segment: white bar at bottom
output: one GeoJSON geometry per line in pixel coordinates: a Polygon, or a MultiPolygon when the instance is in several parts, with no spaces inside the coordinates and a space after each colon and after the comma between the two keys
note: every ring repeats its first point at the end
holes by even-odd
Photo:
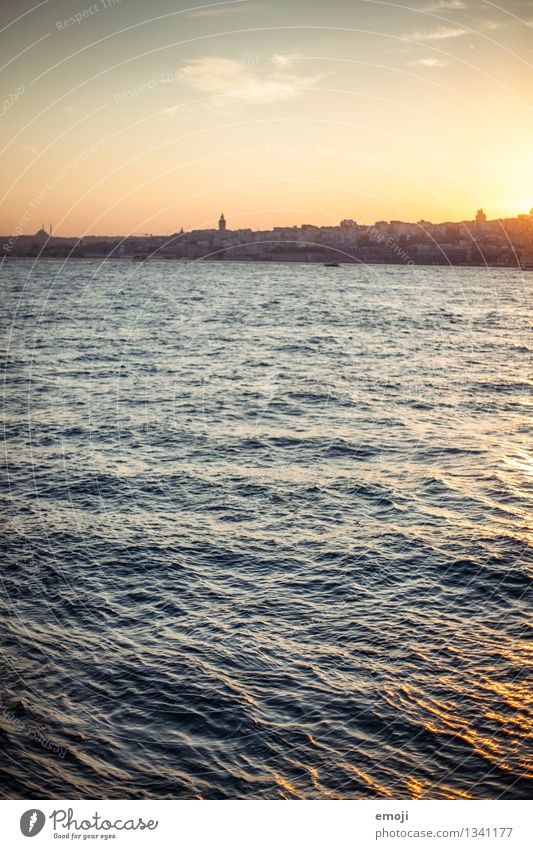
{"type": "Polygon", "coordinates": [[[188,801],[118,800],[108,801],[7,800],[0,803],[2,829],[1,844],[8,849],[21,846],[38,848],[51,846],[144,847],[196,849],[364,849],[368,847],[408,847],[412,849],[435,849],[449,847],[484,847],[488,849],[528,849],[533,846],[531,822],[532,804],[526,801],[380,801],[373,800],[343,801],[188,801]],[[40,832],[26,836],[21,830],[21,816],[27,831],[30,820],[36,830],[45,815],[40,832]]]}

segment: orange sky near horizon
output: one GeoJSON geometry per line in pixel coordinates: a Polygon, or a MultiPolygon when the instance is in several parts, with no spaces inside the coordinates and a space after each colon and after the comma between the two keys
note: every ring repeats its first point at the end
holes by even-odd
{"type": "Polygon", "coordinates": [[[221,3],[121,0],[45,0],[33,9],[28,1],[4,0],[0,13],[0,38],[3,42],[2,160],[0,234],[31,233],[52,222],[56,235],[166,233],[214,226],[222,209],[231,229],[311,223],[330,226],[347,217],[366,224],[382,219],[447,221],[473,218],[480,205],[491,219],[528,212],[533,205],[533,6],[529,0],[513,0],[500,5],[480,0],[424,0],[402,3],[379,0],[334,0],[326,5],[313,0],[236,0],[221,3]]]}

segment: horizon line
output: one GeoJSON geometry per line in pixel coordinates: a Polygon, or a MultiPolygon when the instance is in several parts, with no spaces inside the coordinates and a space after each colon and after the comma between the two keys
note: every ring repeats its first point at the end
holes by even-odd
{"type": "Polygon", "coordinates": [[[179,231],[175,231],[171,233],[131,233],[68,235],[61,235],[53,232],[52,224],[50,224],[50,233],[45,230],[44,225],[33,233],[11,233],[7,238],[34,238],[40,235],[44,235],[48,238],[82,239],[87,238],[166,238],[194,232],[221,232],[227,233],[250,232],[273,232],[277,230],[295,230],[307,228],[319,229],[333,229],[353,227],[360,228],[376,227],[380,225],[408,225],[414,227],[454,225],[477,224],[496,224],[507,221],[526,220],[533,220],[533,206],[528,213],[518,213],[514,216],[501,217],[490,219],[485,215],[483,208],[478,209],[475,217],[470,219],[452,220],[433,222],[423,218],[416,221],[406,221],[399,219],[379,219],[372,223],[361,223],[351,218],[342,219],[336,224],[320,224],[306,223],[282,225],[274,225],[268,228],[254,230],[250,227],[244,227],[233,230],[227,226],[228,219],[224,218],[225,228],[221,231],[219,227],[210,227],[186,229],[182,227],[179,231]]]}

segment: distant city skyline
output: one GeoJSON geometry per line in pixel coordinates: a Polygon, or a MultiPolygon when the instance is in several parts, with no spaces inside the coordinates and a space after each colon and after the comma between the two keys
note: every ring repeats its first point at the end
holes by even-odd
{"type": "Polygon", "coordinates": [[[111,0],[74,4],[69,0],[33,4],[26,0],[4,0],[0,10],[0,35],[4,50],[0,206],[0,233],[35,233],[44,217],[61,235],[173,231],[211,226],[213,209],[225,209],[239,227],[258,229],[312,220],[326,226],[354,213],[364,223],[383,219],[447,221],[467,219],[483,198],[490,218],[508,217],[530,207],[533,194],[533,114],[531,110],[533,22],[530,0],[511,0],[502,6],[470,0],[415,0],[409,5],[393,0],[334,0],[326,5],[314,0],[234,0],[176,5],[175,0],[155,0],[149,6],[136,0],[111,0]]]}
{"type": "MultiPolygon", "coordinates": [[[[442,226],[446,224],[491,223],[505,222],[523,219],[529,219],[533,224],[533,206],[526,212],[517,212],[508,216],[491,217],[486,211],[484,207],[480,207],[467,218],[454,220],[450,219],[443,221],[431,221],[426,216],[416,221],[404,221],[400,219],[391,219],[379,218],[372,222],[360,220],[354,217],[331,223],[317,222],[295,222],[283,225],[273,224],[269,227],[257,228],[250,227],[232,226],[231,217],[227,216],[223,212],[210,218],[205,226],[187,228],[181,227],[176,230],[168,230],[157,233],[140,232],[122,233],[82,233],[70,234],[58,232],[54,227],[52,222],[47,223],[42,221],[37,231],[25,233],[14,233],[15,237],[22,236],[30,237],[41,236],[60,238],[81,238],[94,236],[99,238],[134,237],[147,237],[173,235],[183,232],[217,231],[220,233],[245,231],[262,232],[274,230],[304,229],[308,227],[315,227],[321,229],[334,228],[348,224],[352,224],[358,227],[368,228],[381,224],[393,225],[397,224],[411,227],[422,226],[427,223],[433,226],[442,226]]],[[[4,237],[13,235],[13,233],[6,233],[4,237]]]]}
{"type": "Polygon", "coordinates": [[[298,225],[276,226],[270,229],[232,228],[222,211],[215,226],[165,234],[156,233],[62,237],[45,231],[44,226],[33,235],[4,236],[0,244],[0,253],[3,257],[70,258],[105,258],[143,260],[215,260],[309,262],[327,261],[331,265],[354,262],[423,265],[439,264],[520,267],[525,270],[533,269],[533,209],[510,218],[488,220],[483,208],[478,208],[474,218],[463,221],[434,223],[424,220],[414,222],[380,220],[372,224],[363,224],[351,218],[344,219],[333,226],[322,226],[311,222],[298,225]]]}

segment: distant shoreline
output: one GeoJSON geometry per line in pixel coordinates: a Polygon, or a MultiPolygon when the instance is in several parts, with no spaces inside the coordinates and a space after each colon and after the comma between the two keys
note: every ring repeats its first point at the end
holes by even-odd
{"type": "Polygon", "coordinates": [[[229,229],[222,213],[217,228],[182,231],[167,235],[157,234],[67,237],[54,235],[51,224],[49,232],[42,228],[32,235],[18,234],[0,238],[0,255],[24,257],[71,258],[121,258],[140,262],[148,260],[210,261],[354,264],[408,266],[499,267],[533,269],[533,211],[508,219],[488,220],[483,210],[479,208],[475,220],[435,224],[422,220],[418,222],[378,221],[373,225],[360,225],[352,219],[344,219],[337,225],[320,226],[309,224],[286,227],[275,227],[271,230],[229,229]]]}
{"type": "MultiPolygon", "coordinates": [[[[230,263],[237,264],[291,264],[312,265],[325,267],[325,261],[313,259],[306,260],[301,258],[289,259],[274,258],[270,259],[263,258],[259,259],[246,258],[232,259],[221,257],[217,259],[210,258],[156,257],[147,257],[143,259],[135,259],[130,256],[97,255],[87,256],[77,256],[15,255],[3,255],[0,259],[0,268],[5,260],[14,261],[44,261],[48,262],[83,261],[103,261],[143,265],[147,263],[210,264],[230,263]]],[[[344,259],[339,261],[339,267],[348,266],[388,266],[396,268],[430,267],[453,268],[485,268],[521,271],[533,271],[533,267],[525,267],[517,263],[513,265],[489,262],[456,263],[441,261],[401,263],[384,260],[372,260],[344,259]]]]}

